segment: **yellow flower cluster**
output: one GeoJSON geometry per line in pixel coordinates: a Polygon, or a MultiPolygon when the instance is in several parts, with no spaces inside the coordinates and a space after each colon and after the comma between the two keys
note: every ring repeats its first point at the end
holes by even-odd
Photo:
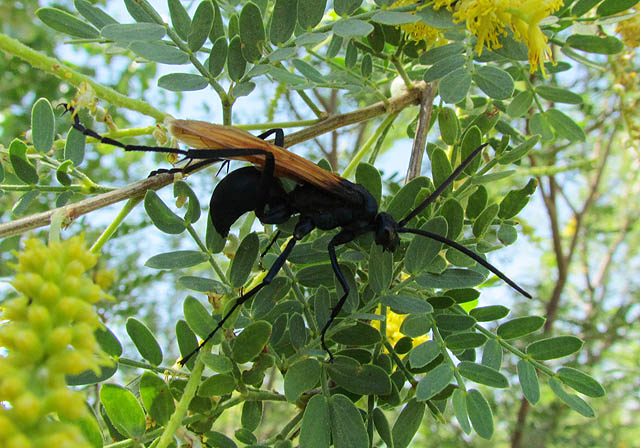
{"type": "Polygon", "coordinates": [[[623,41],[628,47],[633,48],[640,46],[640,15],[636,15],[629,19],[619,22],[617,26],[616,31],[620,34],[623,41]]]}
{"type": "MultiPolygon", "coordinates": [[[[402,324],[407,315],[398,314],[387,308],[386,319],[386,337],[389,342],[394,345],[405,336],[400,330],[402,324]]],[[[430,339],[428,335],[424,335],[413,339],[412,340],[413,346],[416,346],[430,339]]],[[[375,328],[380,329],[380,321],[376,320],[371,323],[375,328]]]]}
{"type": "Polygon", "coordinates": [[[18,264],[12,267],[17,271],[12,285],[22,295],[2,304],[0,319],[0,346],[8,353],[0,359],[0,403],[0,446],[25,448],[36,447],[90,447],[79,427],[69,422],[87,418],[89,414],[82,394],[66,387],[65,376],[78,374],[90,369],[99,372],[100,366],[108,363],[94,336],[94,331],[101,325],[92,305],[107,295],[84,273],[96,264],[96,256],[88,251],[81,237],[74,238],[46,246],[38,240],[32,239],[26,242],[24,251],[18,254],[18,264]]]}
{"type": "MultiPolygon", "coordinates": [[[[552,61],[552,56],[547,37],[543,34],[539,26],[540,22],[562,6],[564,0],[435,0],[433,4],[434,9],[446,8],[453,12],[454,22],[465,22],[467,28],[478,40],[475,51],[481,54],[483,48],[494,49],[500,47],[499,38],[510,30],[516,40],[524,42],[528,47],[528,55],[532,73],[540,67],[541,71],[545,74],[543,62],[547,60],[552,61]]],[[[428,39],[422,36],[433,36],[434,29],[423,24],[420,25],[431,29],[422,34],[409,30],[418,28],[418,24],[412,24],[410,29],[407,24],[402,26],[403,31],[411,34],[413,39],[422,39],[432,42],[437,39],[432,37],[428,39]]],[[[416,3],[412,0],[399,0],[392,5],[399,6],[416,3]]]]}

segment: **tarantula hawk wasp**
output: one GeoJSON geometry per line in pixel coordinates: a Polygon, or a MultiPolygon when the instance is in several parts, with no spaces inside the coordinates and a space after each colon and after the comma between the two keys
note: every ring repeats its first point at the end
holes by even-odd
{"type": "MultiPolygon", "coordinates": [[[[427,198],[398,223],[390,214],[378,211],[377,201],[363,186],[326,171],[310,161],[284,149],[284,135],[282,129],[270,130],[256,137],[240,129],[201,121],[172,119],[168,123],[169,130],[176,138],[194,149],[184,150],[172,148],[129,145],[101,135],[81,124],[77,114],[73,114],[75,129],[104,143],[130,151],[161,152],[182,155],[187,162],[201,161],[185,167],[153,172],[190,172],[199,167],[220,161],[241,160],[253,164],[233,171],[221,180],[215,188],[210,201],[210,214],[213,225],[219,234],[226,237],[232,224],[245,213],[253,211],[263,224],[282,224],[295,214],[300,215],[292,237],[260,283],[239,297],[210,334],[200,342],[198,348],[180,360],[182,366],[209,341],[235,311],[275,278],[294,248],[295,244],[316,228],[322,230],[340,229],[327,245],[332,270],[343,289],[343,294],[331,311],[329,319],[321,330],[321,345],[332,361],[333,355],[325,342],[326,333],[344,305],[350,289],[337,260],[336,247],[350,242],[363,233],[373,232],[377,244],[387,251],[394,251],[400,242],[399,234],[410,233],[430,238],[458,250],[489,270],[522,295],[531,298],[529,294],[499,270],[472,251],[459,244],[440,235],[420,229],[406,227],[407,223],[433,202],[483,150],[486,144],[479,146],[427,198]],[[287,192],[279,178],[285,178],[297,182],[297,187],[287,192]],[[275,133],[274,144],[264,140],[275,133]]],[[[73,112],[73,108],[65,105],[67,111],[73,112]]]]}

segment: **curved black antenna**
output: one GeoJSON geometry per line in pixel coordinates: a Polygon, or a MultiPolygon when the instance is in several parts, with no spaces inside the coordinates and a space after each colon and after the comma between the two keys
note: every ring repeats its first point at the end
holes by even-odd
{"type": "Polygon", "coordinates": [[[397,224],[401,227],[404,226],[409,221],[416,216],[428,206],[446,189],[489,143],[486,143],[481,145],[472,152],[452,173],[444,182],[419,205],[397,224]]]}
{"type": "Polygon", "coordinates": [[[530,299],[533,297],[499,270],[474,252],[456,242],[437,234],[420,229],[418,229],[401,227],[397,229],[398,233],[410,233],[423,236],[437,241],[454,248],[468,256],[483,266],[488,269],[498,277],[504,281],[510,286],[524,296],[530,299]]]}

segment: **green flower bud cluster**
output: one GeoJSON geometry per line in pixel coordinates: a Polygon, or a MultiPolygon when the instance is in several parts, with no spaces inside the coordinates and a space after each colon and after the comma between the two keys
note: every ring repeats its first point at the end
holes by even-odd
{"type": "Polygon", "coordinates": [[[0,358],[0,402],[0,447],[84,447],[89,445],[79,427],[71,422],[90,417],[83,393],[67,389],[65,375],[75,375],[90,369],[99,374],[101,366],[110,363],[95,338],[94,331],[102,325],[92,305],[107,296],[86,273],[97,261],[96,255],[89,252],[81,236],[64,241],[51,243],[48,247],[36,238],[26,242],[24,251],[17,254],[18,263],[12,266],[17,272],[11,285],[22,295],[2,304],[0,311],[0,345],[7,354],[0,358]]]}

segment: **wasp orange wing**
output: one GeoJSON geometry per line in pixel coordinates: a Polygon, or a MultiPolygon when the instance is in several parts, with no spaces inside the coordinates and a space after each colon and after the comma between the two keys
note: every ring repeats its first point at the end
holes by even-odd
{"type": "MultiPolygon", "coordinates": [[[[179,140],[193,148],[210,150],[223,149],[260,149],[273,153],[275,161],[275,176],[290,179],[300,183],[308,183],[322,189],[338,195],[350,201],[354,200],[351,183],[342,178],[319,167],[312,162],[285,149],[258,138],[243,130],[229,126],[218,125],[202,121],[173,119],[168,123],[169,131],[179,140]]],[[[237,156],[227,158],[246,161],[260,167],[264,166],[265,157],[261,155],[237,156]]]]}

